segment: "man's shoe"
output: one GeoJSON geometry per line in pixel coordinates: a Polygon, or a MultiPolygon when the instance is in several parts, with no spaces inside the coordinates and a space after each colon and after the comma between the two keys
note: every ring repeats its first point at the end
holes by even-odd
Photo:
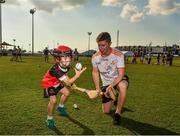
{"type": "Polygon", "coordinates": [[[63,107],[58,106],[56,110],[60,115],[64,116],[68,116],[68,113],[67,113],[65,108],[63,107]]]}
{"type": "Polygon", "coordinates": [[[55,123],[53,119],[48,119],[47,122],[48,129],[49,128],[51,129],[55,127],[55,123]]]}
{"type": "Polygon", "coordinates": [[[116,125],[120,125],[121,119],[121,118],[120,114],[116,113],[115,112],[114,117],[113,124],[116,125]]]}

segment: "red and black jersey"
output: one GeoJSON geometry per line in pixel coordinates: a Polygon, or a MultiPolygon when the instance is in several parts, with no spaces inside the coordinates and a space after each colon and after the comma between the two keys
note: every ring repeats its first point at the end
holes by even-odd
{"type": "Polygon", "coordinates": [[[60,65],[56,64],[54,64],[47,72],[44,76],[42,82],[43,89],[44,88],[54,87],[60,84],[63,77],[67,75],[66,74],[69,70],[69,68],[67,68],[65,69],[60,67],[60,65]]]}

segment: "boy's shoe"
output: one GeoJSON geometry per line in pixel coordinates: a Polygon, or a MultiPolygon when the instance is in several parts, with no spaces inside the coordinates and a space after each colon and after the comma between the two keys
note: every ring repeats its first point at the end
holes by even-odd
{"type": "Polygon", "coordinates": [[[67,113],[65,108],[63,107],[58,106],[56,110],[60,115],[64,116],[68,116],[68,113],[67,113]]]}
{"type": "Polygon", "coordinates": [[[120,114],[116,113],[115,112],[114,117],[113,124],[116,125],[120,125],[121,119],[121,118],[120,114]]]}
{"type": "Polygon", "coordinates": [[[47,124],[48,128],[52,129],[53,128],[55,127],[55,121],[52,119],[47,119],[47,124]]]}

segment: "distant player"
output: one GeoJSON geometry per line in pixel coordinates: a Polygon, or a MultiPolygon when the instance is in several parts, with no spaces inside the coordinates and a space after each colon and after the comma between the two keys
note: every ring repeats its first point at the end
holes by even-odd
{"type": "Polygon", "coordinates": [[[22,57],[21,57],[22,55],[22,51],[20,47],[18,45],[17,51],[16,60],[18,61],[22,61],[22,57]]]}
{"type": "Polygon", "coordinates": [[[55,62],[55,63],[47,72],[44,76],[42,82],[42,83],[44,90],[44,97],[47,98],[49,97],[50,99],[48,106],[47,125],[49,128],[53,128],[55,127],[55,123],[53,117],[54,108],[55,108],[57,101],[56,95],[62,93],[59,104],[56,109],[56,110],[59,114],[63,116],[67,116],[68,115],[64,105],[70,93],[69,92],[69,91],[65,85],[69,86],[77,80],[80,76],[86,69],[87,68],[82,68],[82,70],[77,71],[75,68],[75,75],[71,78],[69,78],[67,74],[70,68],[70,64],[72,59],[72,49],[66,46],[58,46],[58,47],[54,49],[53,54],[55,62]]]}
{"type": "Polygon", "coordinates": [[[78,53],[77,48],[75,48],[74,53],[74,61],[78,61],[79,59],[79,51],[78,53]]]}
{"type": "Polygon", "coordinates": [[[49,51],[47,47],[43,50],[44,56],[44,61],[47,62],[48,62],[49,58],[49,51]]]}
{"type": "Polygon", "coordinates": [[[12,59],[11,57],[10,61],[17,61],[17,54],[18,50],[17,49],[15,45],[12,51],[12,59]]]}

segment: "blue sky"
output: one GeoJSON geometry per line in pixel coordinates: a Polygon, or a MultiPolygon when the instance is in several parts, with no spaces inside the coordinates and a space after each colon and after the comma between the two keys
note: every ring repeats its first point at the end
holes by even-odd
{"type": "Polygon", "coordinates": [[[119,45],[148,45],[151,41],[153,45],[164,45],[166,41],[167,45],[175,43],[180,45],[180,0],[6,0],[6,4],[2,4],[2,23],[3,41],[5,41],[13,44],[13,39],[16,39],[16,44],[28,51],[30,51],[29,44],[31,44],[31,16],[29,12],[30,8],[36,8],[36,11],[34,15],[35,19],[35,51],[43,50],[47,46],[51,48],[57,47],[57,43],[69,45],[72,49],[77,48],[80,52],[88,49],[88,36],[87,32],[92,32],[91,39],[91,49],[98,49],[95,40],[98,34],[103,31],[106,31],[110,33],[112,37],[112,46],[116,46],[117,37],[116,35],[118,29],[120,32],[119,41],[119,45]]]}

